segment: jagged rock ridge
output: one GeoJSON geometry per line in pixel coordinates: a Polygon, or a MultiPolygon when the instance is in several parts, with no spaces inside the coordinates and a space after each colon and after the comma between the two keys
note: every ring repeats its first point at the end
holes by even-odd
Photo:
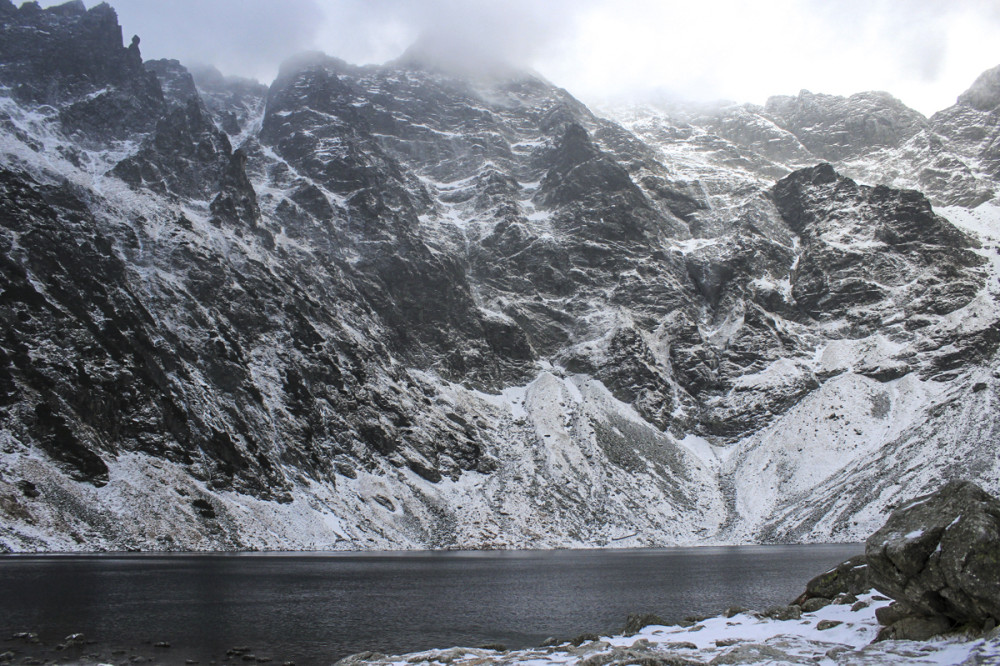
{"type": "MultiPolygon", "coordinates": [[[[942,129],[882,93],[842,99],[804,94],[683,122],[633,113],[617,125],[536,76],[500,68],[476,76],[444,70],[415,51],[386,66],[357,67],[316,53],[288,61],[271,87],[166,60],[142,63],[137,40],[125,48],[111,8],[73,3],[49,9],[0,1],[3,34],[0,112],[3,196],[0,370],[0,504],[5,548],[339,548],[618,545],[859,538],[900,490],[891,483],[902,475],[912,490],[961,473],[995,484],[996,463],[978,440],[995,411],[996,266],[988,204],[973,211],[950,209],[947,220],[918,192],[858,184],[819,159],[836,160],[845,171],[942,129]],[[952,461],[932,454],[936,446],[952,447],[952,461]]],[[[942,189],[967,204],[994,187],[978,168],[967,198],[961,167],[942,189]]],[[[965,113],[987,114],[989,80],[958,101],[965,113]]],[[[985,160],[984,140],[962,143],[961,160],[985,160]]]]}

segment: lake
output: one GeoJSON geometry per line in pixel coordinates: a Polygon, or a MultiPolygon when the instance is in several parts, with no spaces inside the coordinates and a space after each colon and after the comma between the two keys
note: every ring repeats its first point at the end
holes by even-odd
{"type": "MultiPolygon", "coordinates": [[[[232,648],[249,648],[249,654],[281,663],[322,664],[365,649],[393,654],[437,647],[500,643],[512,648],[536,645],[550,637],[569,638],[585,632],[604,633],[620,631],[629,612],[652,612],[671,622],[693,614],[716,614],[733,605],[759,608],[791,602],[809,579],[864,549],[859,545],[707,547],[646,550],[523,551],[314,554],[187,554],[2,556],[0,564],[0,651],[14,650],[20,663],[23,654],[62,661],[126,663],[134,657],[165,663],[224,661],[232,648]],[[93,642],[54,652],[55,645],[74,632],[93,642]],[[36,646],[6,639],[16,632],[36,632],[41,642],[36,646]]],[[[243,654],[230,654],[230,663],[244,663],[243,654]]]]}

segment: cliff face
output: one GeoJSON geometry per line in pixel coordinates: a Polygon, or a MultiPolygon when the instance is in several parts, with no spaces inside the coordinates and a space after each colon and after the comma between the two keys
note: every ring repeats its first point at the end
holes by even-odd
{"type": "Polygon", "coordinates": [[[137,39],[126,49],[112,9],[72,3],[44,10],[1,2],[0,206],[0,423],[0,546],[10,549],[321,548],[622,546],[730,541],[855,539],[872,530],[870,517],[900,494],[957,474],[996,484],[996,465],[979,434],[996,429],[996,208],[936,210],[919,192],[859,184],[845,175],[888,154],[905,161],[912,143],[933,134],[959,162],[931,195],[968,203],[991,197],[994,180],[962,169],[989,160],[989,80],[961,98],[948,120],[925,119],[883,93],[841,98],[806,95],[718,113],[631,110],[612,123],[536,76],[510,71],[452,74],[413,54],[381,67],[356,67],[316,53],[288,61],[270,87],[169,61],[142,62],[137,39]]]}

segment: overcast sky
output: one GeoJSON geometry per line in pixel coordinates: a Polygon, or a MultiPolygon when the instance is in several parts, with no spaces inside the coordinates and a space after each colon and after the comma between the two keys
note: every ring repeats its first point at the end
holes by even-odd
{"type": "Polygon", "coordinates": [[[138,33],[145,58],[174,57],[186,62],[211,62],[227,73],[253,76],[269,83],[282,59],[301,50],[318,49],[355,63],[383,62],[397,56],[420,35],[457,59],[502,58],[530,67],[587,102],[653,92],[700,100],[724,99],[762,103],[771,94],[795,94],[801,89],[844,95],[864,90],[887,90],[926,115],[952,104],[982,71],[1000,64],[1000,0],[621,0],[109,0],[117,10],[127,39],[138,33]]]}

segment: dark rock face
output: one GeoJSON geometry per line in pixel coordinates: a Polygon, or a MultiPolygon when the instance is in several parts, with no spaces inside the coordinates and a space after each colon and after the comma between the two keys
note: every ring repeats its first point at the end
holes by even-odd
{"type": "Polygon", "coordinates": [[[978,629],[986,625],[995,626],[1000,612],[1000,501],[971,482],[951,482],[935,493],[917,498],[893,512],[884,526],[868,539],[866,545],[870,581],[875,588],[896,600],[879,618],[882,623],[897,631],[890,631],[888,637],[907,635],[963,625],[978,629]]]}
{"type": "Polygon", "coordinates": [[[208,198],[218,191],[223,174],[231,170],[232,150],[228,138],[212,124],[198,98],[189,98],[183,106],[174,107],[158,122],[153,136],[139,151],[116,166],[113,173],[132,186],[146,188],[158,193],[199,199],[208,198]]]}
{"type": "Polygon", "coordinates": [[[4,22],[0,50],[3,66],[0,72],[5,82],[18,84],[19,95],[32,101],[48,103],[59,103],[107,84],[126,85],[142,74],[142,63],[137,48],[123,48],[121,31],[114,11],[104,3],[87,11],[82,1],[75,1],[43,10],[33,3],[26,3],[17,11],[8,9],[4,22]]]}
{"type": "Polygon", "coordinates": [[[780,126],[789,131],[814,155],[825,160],[835,161],[856,156],[872,149],[899,146],[926,126],[927,122],[924,117],[887,93],[879,92],[858,93],[847,98],[803,91],[796,97],[773,97],[768,100],[764,110],[780,126]]]}
{"type": "Polygon", "coordinates": [[[169,104],[181,106],[186,106],[190,99],[200,99],[193,76],[178,60],[161,59],[153,61],[145,61],[143,65],[146,71],[155,74],[158,81],[165,101],[169,104]]]}
{"type": "MultiPolygon", "coordinates": [[[[99,486],[107,483],[108,470],[102,456],[113,456],[123,448],[134,448],[188,464],[207,451],[212,467],[219,466],[219,487],[232,485],[263,494],[279,493],[283,484],[273,460],[243,449],[229,435],[204,422],[191,406],[181,407],[169,377],[185,376],[183,356],[190,352],[172,340],[163,340],[149,311],[128,280],[129,271],[82,201],[69,189],[47,188],[9,171],[3,171],[0,195],[6,212],[3,228],[4,248],[11,248],[11,234],[19,234],[19,250],[5,252],[2,272],[3,308],[7,331],[5,346],[13,351],[9,374],[18,410],[30,408],[33,415],[23,419],[8,411],[5,421],[27,441],[38,440],[44,450],[69,468],[73,476],[99,486]],[[60,352],[40,364],[28,355],[28,342],[49,340],[60,352]],[[47,288],[41,293],[33,284],[33,275],[46,274],[47,288]],[[88,237],[80,246],[68,239],[88,237]]],[[[238,379],[226,389],[241,394],[238,379]]]]}
{"type": "Polygon", "coordinates": [[[801,238],[803,251],[792,282],[792,293],[797,307],[815,319],[847,317],[860,332],[883,326],[878,304],[893,303],[892,312],[902,307],[913,316],[948,313],[966,305],[978,292],[982,277],[974,270],[983,260],[971,250],[976,244],[947,221],[933,213],[930,203],[919,192],[862,186],[836,173],[829,163],[796,172],[778,182],[773,189],[774,202],[785,221],[801,238]]]}
{"type": "Polygon", "coordinates": [[[82,1],[76,0],[59,6],[41,9],[35,3],[26,3],[16,11],[8,10],[0,27],[0,81],[14,88],[17,98],[28,103],[58,105],[63,126],[67,131],[102,140],[109,138],[125,139],[132,133],[149,130],[163,106],[162,95],[154,75],[144,70],[136,36],[127,48],[123,46],[121,30],[114,10],[104,2],[87,11],[82,1]]]}
{"type": "Polygon", "coordinates": [[[231,136],[235,136],[245,131],[253,129],[252,125],[262,114],[268,87],[254,80],[237,77],[225,76],[214,67],[206,66],[193,66],[190,71],[201,98],[215,119],[218,126],[231,136]]]}

